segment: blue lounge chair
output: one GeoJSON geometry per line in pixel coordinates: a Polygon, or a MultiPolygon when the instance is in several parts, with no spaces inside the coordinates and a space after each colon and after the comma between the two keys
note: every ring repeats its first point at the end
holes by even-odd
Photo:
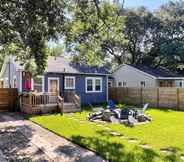
{"type": "Polygon", "coordinates": [[[107,108],[111,110],[114,110],[116,108],[115,105],[115,104],[113,100],[109,100],[108,103],[107,108]]]}

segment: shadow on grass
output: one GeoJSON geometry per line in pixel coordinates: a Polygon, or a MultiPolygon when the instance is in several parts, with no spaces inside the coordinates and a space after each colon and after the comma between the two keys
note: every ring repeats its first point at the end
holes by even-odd
{"type": "Polygon", "coordinates": [[[156,162],[156,158],[160,156],[157,153],[150,149],[142,149],[135,146],[130,152],[130,150],[128,151],[122,143],[114,142],[111,141],[107,139],[100,139],[96,137],[87,137],[77,136],[73,136],[72,139],[74,142],[85,147],[91,148],[93,150],[106,159],[112,162],[136,162],[140,161],[149,162],[156,162]]]}
{"type": "Polygon", "coordinates": [[[111,162],[155,162],[159,161],[168,162],[180,162],[180,157],[178,153],[179,149],[172,148],[173,152],[169,155],[160,153],[157,152],[152,149],[146,149],[136,146],[132,146],[132,148],[127,150],[127,146],[123,144],[116,141],[113,141],[109,138],[113,138],[110,136],[108,132],[104,131],[100,132],[97,132],[102,134],[100,135],[105,136],[108,138],[104,139],[101,139],[97,137],[90,137],[76,136],[72,136],[72,141],[84,147],[89,148],[96,152],[97,154],[110,161],[111,162]]]}

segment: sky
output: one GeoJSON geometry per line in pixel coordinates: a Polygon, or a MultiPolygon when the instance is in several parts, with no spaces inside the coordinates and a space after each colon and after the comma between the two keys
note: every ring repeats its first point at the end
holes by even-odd
{"type": "Polygon", "coordinates": [[[160,7],[161,5],[166,3],[170,1],[171,0],[125,0],[125,7],[132,8],[138,7],[140,6],[144,6],[150,10],[153,11],[160,7]]]}

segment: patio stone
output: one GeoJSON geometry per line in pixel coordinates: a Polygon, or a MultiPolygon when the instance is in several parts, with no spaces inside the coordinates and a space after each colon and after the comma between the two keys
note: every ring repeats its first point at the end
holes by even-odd
{"type": "Polygon", "coordinates": [[[114,136],[120,136],[122,135],[118,132],[111,132],[110,134],[114,136]]]}
{"type": "Polygon", "coordinates": [[[138,145],[142,148],[145,149],[150,149],[151,147],[151,146],[147,144],[138,145]]]}
{"type": "Polygon", "coordinates": [[[122,134],[120,138],[122,139],[126,139],[126,141],[129,137],[123,135],[122,134]]]}
{"type": "Polygon", "coordinates": [[[104,127],[104,130],[112,130],[108,127],[104,127]]]}
{"type": "Polygon", "coordinates": [[[180,157],[183,162],[184,160],[184,155],[183,153],[180,157]]]}
{"type": "Polygon", "coordinates": [[[80,121],[80,124],[84,124],[86,122],[84,121],[80,121]]]}
{"type": "Polygon", "coordinates": [[[100,123],[106,124],[106,122],[101,120],[95,120],[95,122],[100,123]]]}
{"type": "Polygon", "coordinates": [[[164,148],[160,149],[160,152],[166,154],[166,155],[170,155],[174,153],[174,150],[173,150],[169,148],[164,148]]]}
{"type": "Polygon", "coordinates": [[[139,141],[135,138],[129,138],[128,141],[130,143],[137,143],[139,141]]]}
{"type": "Polygon", "coordinates": [[[95,125],[99,127],[103,127],[103,125],[99,124],[95,125]]]}

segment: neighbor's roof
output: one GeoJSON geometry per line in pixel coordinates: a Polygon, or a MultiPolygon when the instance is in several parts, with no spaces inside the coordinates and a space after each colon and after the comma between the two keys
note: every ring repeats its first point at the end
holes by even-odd
{"type": "Polygon", "coordinates": [[[137,69],[153,76],[157,78],[162,78],[160,77],[169,78],[184,77],[176,73],[170,71],[164,68],[154,68],[150,66],[140,64],[136,65],[129,64],[129,66],[131,66],[137,69]]]}
{"type": "Polygon", "coordinates": [[[66,73],[83,74],[99,74],[106,75],[108,74],[107,69],[106,71],[104,67],[92,67],[85,64],[76,63],[72,63],[69,59],[59,56],[61,57],[49,57],[48,60],[48,66],[46,70],[46,72],[59,73],[66,73]]]}

